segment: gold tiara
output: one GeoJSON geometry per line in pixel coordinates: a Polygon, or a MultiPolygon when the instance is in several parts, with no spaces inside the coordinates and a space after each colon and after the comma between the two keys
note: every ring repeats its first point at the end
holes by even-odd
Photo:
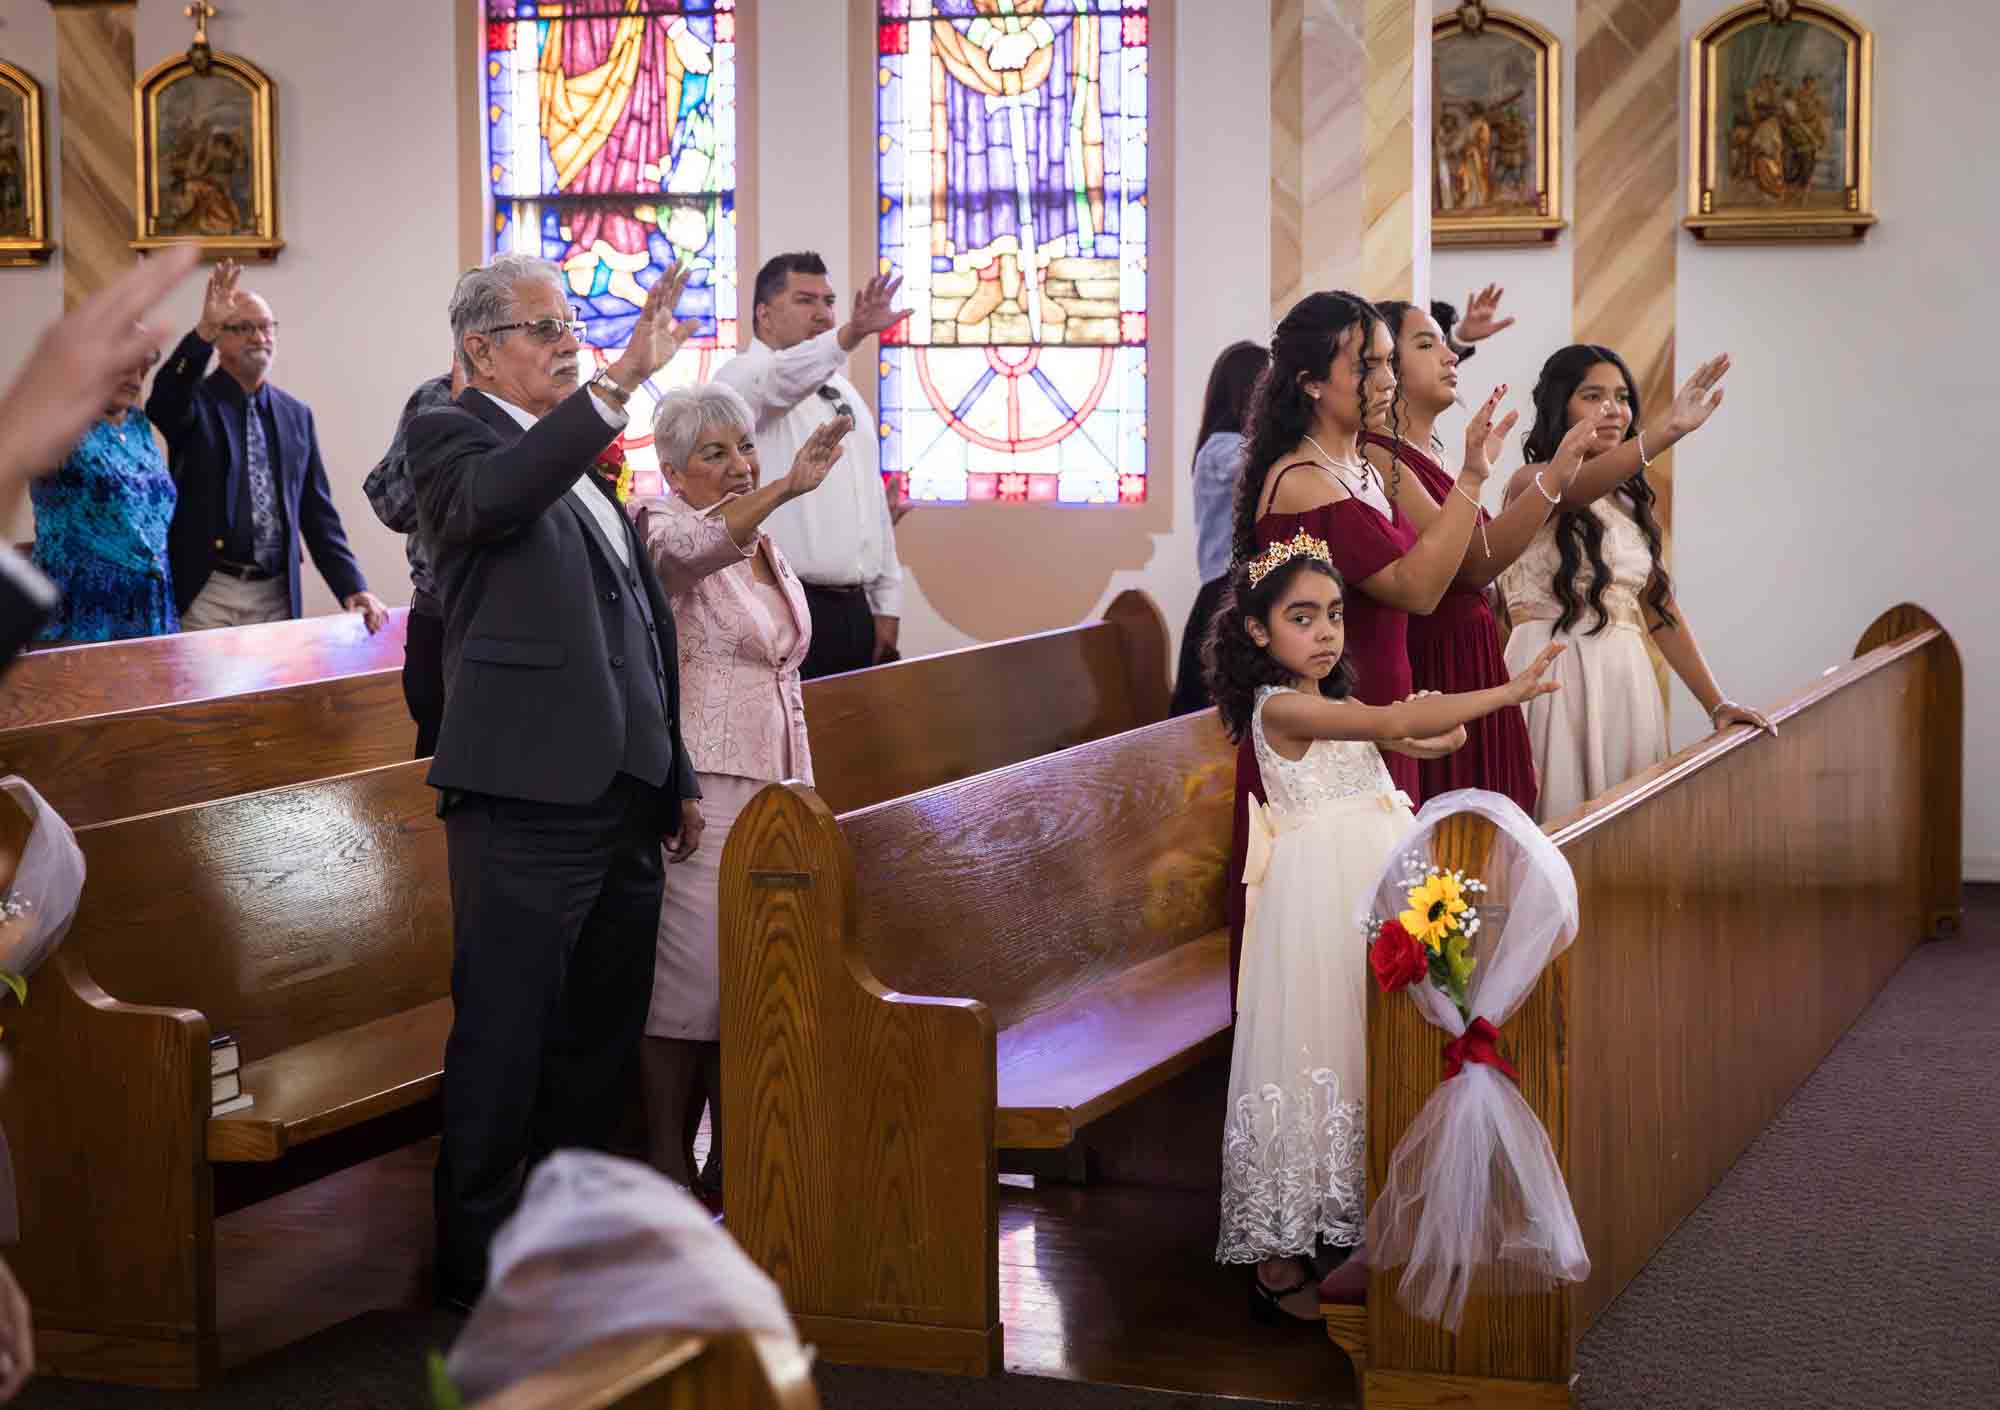
{"type": "Polygon", "coordinates": [[[1290,540],[1275,541],[1261,554],[1248,562],[1248,581],[1252,587],[1257,586],[1263,578],[1289,560],[1301,555],[1313,558],[1331,565],[1330,550],[1326,542],[1309,534],[1301,528],[1290,540]]]}

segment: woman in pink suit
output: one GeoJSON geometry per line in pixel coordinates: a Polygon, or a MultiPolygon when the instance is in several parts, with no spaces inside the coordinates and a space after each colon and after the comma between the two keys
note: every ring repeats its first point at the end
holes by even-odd
{"type": "Polygon", "coordinates": [[[790,778],[812,779],[799,672],[810,640],[810,620],[801,584],[775,543],[759,530],[774,509],[820,485],[834,464],[852,419],[840,416],[822,426],[802,445],[787,475],[767,484],[760,475],[749,407],[731,387],[713,383],[663,396],[654,418],[655,447],[673,496],[628,503],[674,615],[678,639],[683,737],[701,785],[707,844],[668,872],[659,928],[653,990],[642,1055],[652,1159],[662,1172],[695,1190],[692,1146],[704,1100],[714,1113],[714,1141],[721,1143],[718,962],[719,871],[727,834],[744,806],[765,784],[790,778]]]}

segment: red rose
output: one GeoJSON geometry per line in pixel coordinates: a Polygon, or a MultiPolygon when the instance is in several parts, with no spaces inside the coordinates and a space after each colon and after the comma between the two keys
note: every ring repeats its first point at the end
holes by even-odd
{"type": "Polygon", "coordinates": [[[1398,919],[1390,919],[1382,925],[1370,949],[1370,967],[1383,992],[1394,992],[1424,977],[1429,970],[1429,957],[1425,947],[1408,932],[1398,919]]]}

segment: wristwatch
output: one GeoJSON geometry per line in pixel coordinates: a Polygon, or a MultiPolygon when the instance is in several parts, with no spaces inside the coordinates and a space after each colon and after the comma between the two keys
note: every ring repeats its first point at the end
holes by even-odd
{"type": "Polygon", "coordinates": [[[599,372],[587,385],[601,393],[612,405],[622,410],[627,404],[630,394],[616,384],[607,368],[599,372]]]}

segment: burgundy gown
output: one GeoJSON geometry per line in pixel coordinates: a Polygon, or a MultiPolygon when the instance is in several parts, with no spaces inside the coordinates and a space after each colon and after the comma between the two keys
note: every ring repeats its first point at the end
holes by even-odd
{"type": "MultiPolygon", "coordinates": [[[[1344,499],[1300,513],[1266,513],[1256,525],[1259,548],[1291,538],[1302,529],[1328,543],[1332,562],[1345,584],[1345,658],[1358,675],[1353,698],[1369,705],[1387,706],[1407,698],[1413,690],[1408,643],[1410,615],[1371,597],[1357,586],[1407,553],[1419,537],[1413,524],[1397,509],[1387,519],[1371,505],[1355,499],[1344,499]]],[[[1251,741],[1247,733],[1239,745],[1231,854],[1225,903],[1231,930],[1231,976],[1239,964],[1244,918],[1243,869],[1247,845],[1247,798],[1266,801],[1251,741]]],[[[1409,796],[1413,809],[1422,803],[1421,787],[1416,758],[1383,750],[1393,784],[1409,796]]]]}
{"type": "MultiPolygon", "coordinates": [[[[1502,686],[1510,679],[1496,622],[1486,591],[1453,584],[1432,614],[1408,619],[1408,657],[1415,689],[1452,694],[1502,686]]],[[[1481,788],[1506,795],[1533,817],[1538,789],[1530,742],[1521,708],[1507,706],[1467,725],[1466,746],[1441,758],[1415,761],[1424,798],[1463,788],[1481,788]]],[[[1442,506],[1455,491],[1453,478],[1422,450],[1386,436],[1368,432],[1366,441],[1392,454],[1442,506]]],[[[1483,526],[1489,519],[1482,509],[1478,520],[1483,526]]]]}

